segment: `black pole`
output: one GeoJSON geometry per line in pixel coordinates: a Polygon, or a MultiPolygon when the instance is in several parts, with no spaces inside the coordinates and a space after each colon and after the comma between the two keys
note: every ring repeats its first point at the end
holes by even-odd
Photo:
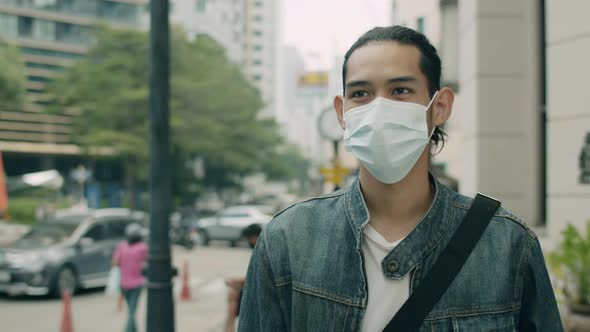
{"type": "Polygon", "coordinates": [[[171,190],[170,172],[169,85],[169,30],[168,17],[169,7],[168,0],[150,0],[150,14],[151,18],[150,33],[150,200],[150,221],[149,252],[147,274],[148,278],[147,327],[147,332],[175,332],[173,293],[172,295],[172,284],[173,270],[171,264],[169,233],[170,198],[171,190]]]}
{"type": "Polygon", "coordinates": [[[539,89],[541,109],[540,120],[540,174],[539,178],[540,186],[538,201],[539,199],[541,225],[546,225],[547,221],[547,140],[547,81],[546,40],[546,0],[539,0],[539,50],[540,54],[539,63],[539,71],[540,75],[539,80],[539,89]]]}

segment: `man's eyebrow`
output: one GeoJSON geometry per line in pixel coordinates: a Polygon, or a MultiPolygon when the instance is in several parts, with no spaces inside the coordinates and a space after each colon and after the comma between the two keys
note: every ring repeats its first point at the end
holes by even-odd
{"type": "Polygon", "coordinates": [[[401,77],[397,77],[389,79],[387,81],[389,84],[394,83],[412,82],[416,82],[417,80],[417,78],[413,76],[399,76],[401,77]]]}
{"type": "MultiPolygon", "coordinates": [[[[387,82],[389,84],[395,83],[412,82],[416,82],[417,78],[413,76],[399,76],[401,77],[396,77],[388,79],[387,82]]],[[[370,85],[370,81],[360,80],[353,80],[355,81],[350,81],[346,83],[346,87],[347,89],[355,87],[363,86],[367,86],[370,85]]]]}
{"type": "Polygon", "coordinates": [[[367,81],[359,80],[355,80],[357,81],[350,81],[346,83],[346,89],[360,86],[366,86],[371,84],[367,81]]]}

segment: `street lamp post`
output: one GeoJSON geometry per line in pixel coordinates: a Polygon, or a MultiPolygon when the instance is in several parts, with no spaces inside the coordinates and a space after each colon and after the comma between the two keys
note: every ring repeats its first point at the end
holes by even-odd
{"type": "Polygon", "coordinates": [[[339,124],[337,116],[335,112],[330,106],[321,111],[318,120],[318,129],[321,137],[331,142],[333,147],[333,153],[332,168],[324,168],[320,171],[327,181],[334,184],[334,190],[339,190],[345,177],[349,172],[348,170],[341,167],[339,155],[339,143],[342,138],[343,132],[339,124]]]}
{"type": "Polygon", "coordinates": [[[170,176],[170,160],[169,97],[169,67],[170,62],[169,47],[169,26],[168,21],[169,5],[168,0],[150,0],[150,14],[151,18],[150,31],[150,159],[150,220],[149,251],[147,273],[148,280],[147,327],[147,332],[171,332],[175,331],[173,294],[172,289],[172,280],[174,273],[171,263],[171,258],[169,238],[169,225],[171,185],[170,176]]]}

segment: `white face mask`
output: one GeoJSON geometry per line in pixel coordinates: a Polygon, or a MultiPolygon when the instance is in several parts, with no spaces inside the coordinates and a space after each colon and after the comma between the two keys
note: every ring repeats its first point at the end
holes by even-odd
{"type": "Polygon", "coordinates": [[[434,129],[429,135],[427,125],[427,112],[438,92],[437,90],[427,106],[415,103],[395,101],[380,97],[368,104],[353,108],[343,114],[346,125],[344,133],[344,142],[346,150],[351,152],[376,179],[383,183],[390,184],[397,183],[406,177],[416,163],[429,141],[434,129]]]}

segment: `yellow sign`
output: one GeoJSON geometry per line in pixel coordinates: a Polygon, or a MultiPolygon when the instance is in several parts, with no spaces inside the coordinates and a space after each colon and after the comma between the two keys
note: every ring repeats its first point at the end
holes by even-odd
{"type": "Polygon", "coordinates": [[[339,167],[325,167],[320,169],[320,172],[325,179],[326,182],[329,182],[335,184],[342,184],[342,183],[347,175],[351,173],[350,169],[339,167]]]}
{"type": "Polygon", "coordinates": [[[309,72],[299,76],[298,83],[299,87],[327,87],[329,80],[329,76],[327,72],[309,72]]]}

